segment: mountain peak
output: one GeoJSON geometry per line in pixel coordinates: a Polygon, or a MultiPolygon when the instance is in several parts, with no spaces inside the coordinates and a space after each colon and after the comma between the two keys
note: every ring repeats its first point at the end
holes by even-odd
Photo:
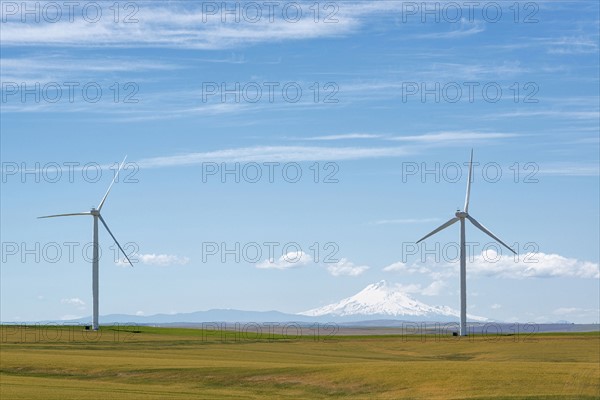
{"type": "MultiPolygon", "coordinates": [[[[329,315],[333,317],[356,316],[389,316],[398,317],[438,319],[455,319],[459,317],[459,312],[446,306],[431,306],[421,302],[413,298],[398,288],[390,285],[384,280],[369,285],[353,296],[343,299],[339,302],[330,304],[326,306],[299,313],[300,315],[311,316],[315,317],[329,315]]],[[[473,320],[477,320],[481,321],[486,319],[481,317],[469,316],[473,320]]]]}

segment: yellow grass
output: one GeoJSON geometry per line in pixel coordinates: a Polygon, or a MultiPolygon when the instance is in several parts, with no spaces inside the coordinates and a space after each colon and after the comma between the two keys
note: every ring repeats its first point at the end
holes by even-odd
{"type": "Polygon", "coordinates": [[[20,333],[15,327],[2,327],[0,354],[0,399],[76,399],[91,398],[114,399],[262,399],[269,398],[292,399],[344,398],[353,399],[600,399],[600,338],[598,334],[557,335],[452,338],[385,336],[341,336],[316,341],[309,337],[293,340],[277,337],[272,340],[228,337],[223,340],[218,333],[187,329],[135,328],[139,333],[103,329],[97,341],[86,338],[80,328],[32,328],[20,333]]]}

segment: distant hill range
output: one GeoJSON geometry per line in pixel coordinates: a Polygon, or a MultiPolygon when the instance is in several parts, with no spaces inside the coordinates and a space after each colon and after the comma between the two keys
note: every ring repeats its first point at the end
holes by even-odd
{"type": "MultiPolygon", "coordinates": [[[[230,323],[279,323],[294,322],[302,324],[319,323],[332,323],[348,327],[404,327],[406,323],[425,322],[430,327],[434,323],[455,323],[459,321],[459,312],[449,307],[428,305],[411,297],[394,286],[388,285],[385,280],[369,285],[355,295],[325,306],[309,310],[296,314],[285,313],[277,311],[247,311],[231,309],[214,309],[187,313],[144,315],[110,314],[101,316],[100,321],[102,325],[121,324],[199,326],[205,323],[217,322],[230,323]]],[[[561,331],[572,325],[566,321],[560,321],[556,324],[538,325],[538,331],[561,331]]],[[[39,321],[45,323],[69,324],[67,323],[90,324],[91,316],[76,319],[55,321],[39,321]]],[[[469,322],[474,326],[482,326],[494,322],[488,318],[468,315],[469,322]]],[[[583,330],[598,330],[597,324],[588,329],[583,330]]]]}
{"type": "MultiPolygon", "coordinates": [[[[295,314],[290,314],[277,311],[245,311],[229,309],[216,309],[188,313],[168,314],[158,314],[149,316],[114,314],[101,316],[102,324],[117,323],[165,324],[180,323],[198,323],[215,321],[232,322],[327,322],[345,323],[390,320],[401,321],[423,321],[454,322],[459,320],[459,312],[447,306],[431,306],[417,300],[395,287],[388,285],[385,280],[369,285],[358,293],[335,303],[322,307],[295,314]]],[[[469,315],[469,320],[476,322],[487,322],[487,318],[469,315]]],[[[83,323],[89,321],[89,317],[72,320],[72,322],[83,323]]]]}

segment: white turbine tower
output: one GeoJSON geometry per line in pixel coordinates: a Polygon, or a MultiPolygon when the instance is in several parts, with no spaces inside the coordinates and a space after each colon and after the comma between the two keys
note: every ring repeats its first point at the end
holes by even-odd
{"type": "Polygon", "coordinates": [[[106,193],[99,204],[97,208],[93,208],[88,212],[84,212],[63,214],[44,216],[37,218],[52,218],[57,217],[90,215],[93,216],[93,247],[92,270],[92,283],[93,305],[93,319],[92,326],[94,330],[98,330],[99,326],[98,318],[99,316],[99,286],[98,282],[99,278],[99,252],[98,229],[98,220],[100,220],[123,254],[131,266],[134,267],[127,255],[110,230],[100,213],[110,191],[117,178],[120,171],[124,165],[126,158],[125,157],[114,177],[106,193]]]}
{"type": "Polygon", "coordinates": [[[450,226],[460,220],[461,225],[460,230],[460,303],[461,307],[460,320],[460,336],[467,336],[466,294],[466,259],[465,220],[466,218],[476,227],[501,244],[516,255],[516,252],[503,242],[490,231],[482,225],[468,213],[472,173],[473,150],[471,150],[471,156],[469,165],[469,169],[464,211],[457,211],[454,218],[451,219],[416,242],[418,243],[450,226]]]}

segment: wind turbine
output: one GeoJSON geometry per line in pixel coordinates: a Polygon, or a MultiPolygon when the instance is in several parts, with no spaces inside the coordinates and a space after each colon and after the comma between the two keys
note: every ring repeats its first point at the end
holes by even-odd
{"type": "Polygon", "coordinates": [[[516,255],[517,253],[471,216],[468,212],[470,195],[472,172],[473,150],[471,150],[466,195],[464,207],[464,211],[457,210],[454,217],[416,242],[418,243],[448,227],[458,221],[461,223],[460,230],[460,303],[461,307],[460,318],[460,336],[467,336],[467,332],[466,295],[466,251],[465,228],[465,220],[467,219],[476,227],[501,244],[516,255]]]}
{"type": "Polygon", "coordinates": [[[93,319],[92,326],[93,330],[99,330],[99,324],[98,320],[99,314],[99,286],[98,282],[99,274],[99,252],[98,229],[98,219],[102,223],[121,251],[131,266],[133,267],[133,264],[111,231],[100,213],[110,191],[117,178],[119,173],[123,166],[127,157],[125,157],[114,177],[106,193],[99,204],[97,208],[93,208],[87,212],[72,213],[52,215],[39,217],[37,218],[48,218],[72,216],[86,216],[91,215],[93,218],[93,247],[92,270],[92,283],[93,305],[93,319]]]}

